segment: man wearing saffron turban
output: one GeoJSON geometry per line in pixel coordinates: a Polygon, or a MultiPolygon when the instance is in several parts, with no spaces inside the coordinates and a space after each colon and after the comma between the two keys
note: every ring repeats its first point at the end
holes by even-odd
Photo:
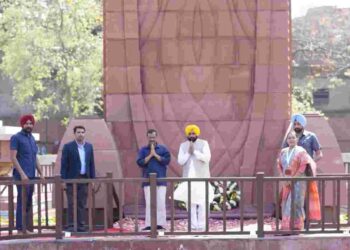
{"type": "MultiPolygon", "coordinates": [[[[187,140],[180,145],[178,156],[178,162],[183,168],[183,177],[190,178],[209,178],[210,176],[209,163],[211,158],[211,154],[208,142],[205,140],[198,138],[200,134],[200,128],[196,125],[192,124],[185,127],[185,133],[187,140]]],[[[188,190],[187,192],[188,182],[182,182],[177,188],[174,193],[174,199],[185,202],[187,207],[191,206],[191,228],[194,230],[204,230],[206,219],[205,211],[206,201],[206,186],[204,181],[193,181],[191,184],[191,201],[188,203],[188,190]]],[[[213,200],[214,192],[210,183],[208,186],[208,205],[213,200]]]]}
{"type": "MultiPolygon", "coordinates": [[[[41,168],[37,156],[38,148],[36,144],[35,140],[32,134],[33,127],[35,123],[34,115],[25,115],[20,118],[20,123],[22,130],[16,134],[11,137],[10,144],[10,149],[11,159],[14,167],[13,172],[13,178],[16,180],[30,180],[35,178],[35,168],[37,168],[39,174],[43,179],[41,168]]],[[[17,189],[17,193],[16,222],[16,229],[19,231],[23,231],[23,233],[28,233],[26,230],[29,224],[30,220],[32,220],[29,215],[29,212],[32,206],[32,198],[34,187],[34,185],[16,185],[17,189]],[[23,189],[26,193],[25,192],[26,200],[25,198],[26,204],[23,204],[25,208],[26,214],[22,215],[22,193],[23,189]],[[26,224],[22,226],[22,216],[27,216],[26,217],[26,224]]]]}

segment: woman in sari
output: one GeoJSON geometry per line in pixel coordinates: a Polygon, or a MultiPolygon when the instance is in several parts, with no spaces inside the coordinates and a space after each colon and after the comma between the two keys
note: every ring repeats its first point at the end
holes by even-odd
{"type": "MultiPolygon", "coordinates": [[[[282,230],[301,230],[304,228],[305,212],[304,206],[306,193],[308,191],[309,193],[309,220],[320,220],[320,204],[316,181],[310,181],[308,190],[307,189],[307,181],[294,181],[294,200],[295,204],[294,219],[294,224],[292,229],[290,226],[292,208],[291,199],[292,201],[291,192],[291,182],[285,182],[282,188],[281,195],[282,206],[281,210],[282,214],[282,230]]],[[[292,131],[288,134],[287,139],[288,147],[282,149],[278,161],[278,170],[281,176],[288,177],[316,176],[316,165],[312,158],[308,154],[305,149],[297,145],[297,138],[295,132],[292,131]]]]}

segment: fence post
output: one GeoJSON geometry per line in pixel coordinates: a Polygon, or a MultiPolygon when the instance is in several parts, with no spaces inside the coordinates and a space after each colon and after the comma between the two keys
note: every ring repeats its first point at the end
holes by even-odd
{"type": "Polygon", "coordinates": [[[152,173],[149,175],[150,189],[150,210],[151,232],[151,238],[156,238],[157,236],[157,186],[156,173],[152,173]]]}
{"type": "Polygon", "coordinates": [[[55,162],[53,162],[52,161],[51,166],[49,173],[49,176],[52,176],[54,173],[55,166],[55,162]]]}
{"type": "Polygon", "coordinates": [[[264,196],[263,198],[264,192],[264,172],[258,172],[256,176],[256,185],[257,205],[257,235],[259,238],[263,238],[264,236],[264,196]]]}
{"type": "Polygon", "coordinates": [[[55,196],[56,214],[56,239],[62,239],[62,222],[63,214],[62,201],[63,203],[61,192],[61,179],[60,175],[55,175],[54,180],[55,196]]]}
{"type": "MultiPolygon", "coordinates": [[[[107,224],[110,229],[113,225],[113,200],[112,202],[108,202],[107,213],[107,224]]],[[[113,184],[112,182],[107,184],[106,197],[104,198],[108,199],[112,199],[113,195],[113,194],[112,190],[113,184]]],[[[107,172],[106,174],[106,178],[108,179],[112,179],[113,177],[113,176],[112,172],[107,172]]]]}

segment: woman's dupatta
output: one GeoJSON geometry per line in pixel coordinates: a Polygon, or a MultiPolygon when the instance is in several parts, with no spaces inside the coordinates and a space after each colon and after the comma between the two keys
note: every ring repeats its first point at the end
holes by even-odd
{"type": "MultiPolygon", "coordinates": [[[[312,171],[312,176],[316,177],[316,171],[317,167],[314,161],[305,150],[303,150],[296,152],[291,163],[289,168],[292,170],[291,177],[297,177],[303,175],[308,165],[312,171]]],[[[309,192],[309,220],[321,220],[321,213],[319,196],[317,182],[315,181],[309,181],[309,185],[306,192],[309,192]]],[[[281,194],[281,199],[285,199],[288,195],[291,190],[290,185],[287,185],[283,187],[281,194]]],[[[278,168],[281,175],[282,173],[282,167],[280,161],[280,159],[284,151],[282,150],[278,163],[278,168]]]]}
{"type": "MultiPolygon", "coordinates": [[[[318,186],[316,181],[310,181],[307,189],[306,192],[309,192],[309,219],[312,220],[320,220],[321,218],[320,199],[319,200],[318,186]]],[[[305,152],[304,156],[301,157],[302,161],[301,162],[307,166],[305,167],[309,166],[312,171],[312,176],[316,178],[317,171],[317,167],[315,161],[310,157],[308,153],[305,152]]]]}

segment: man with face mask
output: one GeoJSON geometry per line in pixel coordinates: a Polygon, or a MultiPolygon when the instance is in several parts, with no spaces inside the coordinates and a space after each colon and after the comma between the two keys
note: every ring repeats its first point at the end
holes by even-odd
{"type": "MultiPolygon", "coordinates": [[[[304,148],[312,158],[316,161],[320,160],[323,156],[321,149],[321,146],[315,134],[309,131],[305,130],[306,124],[307,124],[307,120],[305,116],[301,114],[296,114],[292,116],[291,121],[293,129],[296,133],[298,140],[298,146],[300,146],[304,148]]],[[[288,145],[286,141],[283,146],[283,147],[287,147],[288,145]]]]}
{"type": "MultiPolygon", "coordinates": [[[[170,161],[170,154],[167,148],[163,145],[157,143],[157,131],[154,129],[149,129],[147,132],[148,144],[140,149],[138,153],[137,162],[138,166],[142,169],[142,178],[149,178],[150,173],[156,173],[158,178],[166,178],[167,167],[170,161]]],[[[157,181],[157,229],[163,229],[166,225],[166,182],[157,181]]],[[[142,184],[144,191],[146,207],[145,214],[145,228],[142,230],[150,230],[150,187],[148,181],[142,184]]]]}
{"type": "MultiPolygon", "coordinates": [[[[187,140],[180,145],[178,156],[178,162],[183,168],[183,177],[190,178],[210,178],[209,163],[211,158],[211,154],[208,142],[205,140],[197,138],[200,134],[200,128],[196,125],[192,124],[185,127],[185,133],[187,140]]],[[[206,190],[205,182],[191,182],[191,228],[194,230],[204,230],[206,220],[205,211],[205,200],[206,190]]],[[[188,190],[187,192],[188,182],[182,182],[177,188],[174,193],[174,199],[185,202],[187,207],[189,206],[188,197],[188,190]]],[[[208,185],[208,201],[211,202],[214,196],[214,193],[211,185],[208,185]]]]}
{"type": "MultiPolygon", "coordinates": [[[[38,148],[34,138],[32,132],[35,122],[33,115],[25,115],[20,118],[20,123],[22,130],[16,134],[11,137],[10,144],[10,153],[12,162],[14,167],[13,172],[13,176],[14,180],[31,180],[35,178],[35,168],[37,168],[39,175],[43,178],[40,164],[37,156],[38,148]]],[[[25,228],[22,224],[22,185],[16,185],[17,189],[17,193],[16,222],[16,229],[19,231],[23,231],[23,233],[30,233],[24,229],[29,227],[32,220],[29,212],[32,207],[32,198],[34,189],[34,185],[25,185],[26,199],[26,204],[24,204],[26,213],[26,224],[25,228]]]]}

